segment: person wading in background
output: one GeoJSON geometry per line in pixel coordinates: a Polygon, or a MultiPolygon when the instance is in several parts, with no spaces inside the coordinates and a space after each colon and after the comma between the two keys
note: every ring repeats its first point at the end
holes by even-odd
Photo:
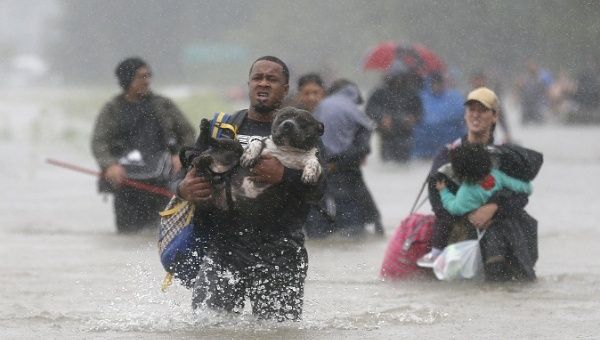
{"type": "Polygon", "coordinates": [[[155,94],[150,91],[151,71],[146,62],[139,58],[134,57],[123,60],[117,67],[115,72],[123,92],[115,97],[104,106],[96,120],[91,143],[92,152],[102,171],[99,187],[101,192],[110,192],[114,194],[114,207],[117,231],[122,233],[138,231],[146,227],[157,227],[159,220],[158,212],[168,203],[168,198],[123,185],[125,179],[130,178],[161,187],[168,187],[170,176],[181,168],[178,154],[180,147],[194,143],[195,131],[181,112],[171,100],[155,94]]]}

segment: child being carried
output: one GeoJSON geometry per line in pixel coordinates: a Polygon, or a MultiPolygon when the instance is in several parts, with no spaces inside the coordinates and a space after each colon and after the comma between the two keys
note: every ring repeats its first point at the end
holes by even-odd
{"type": "MultiPolygon", "coordinates": [[[[478,144],[463,144],[450,151],[450,161],[452,169],[457,178],[462,182],[455,195],[449,191],[444,180],[436,181],[436,188],[439,192],[444,209],[454,216],[461,216],[474,210],[484,205],[492,195],[501,189],[505,188],[515,192],[531,195],[532,187],[531,182],[526,182],[509,176],[497,168],[493,168],[490,154],[484,145],[478,144]]],[[[432,267],[435,260],[443,250],[434,247],[431,251],[419,259],[416,263],[422,267],[432,267]]]]}

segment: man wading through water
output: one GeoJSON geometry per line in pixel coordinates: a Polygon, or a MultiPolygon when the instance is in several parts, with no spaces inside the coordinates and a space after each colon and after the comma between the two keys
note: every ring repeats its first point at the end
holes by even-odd
{"type": "MultiPolygon", "coordinates": [[[[275,158],[263,155],[261,159],[251,170],[251,180],[273,185],[269,190],[276,190],[281,200],[274,206],[261,206],[259,197],[253,209],[224,212],[201,204],[211,199],[212,189],[204,177],[197,177],[193,168],[178,185],[178,195],[184,199],[198,204],[194,220],[195,224],[208,239],[205,256],[195,284],[193,295],[193,308],[207,307],[212,309],[238,313],[243,310],[245,297],[249,298],[252,304],[252,312],[261,319],[298,320],[302,312],[304,285],[307,269],[307,256],[302,228],[307,216],[309,202],[317,202],[322,195],[321,182],[317,185],[304,184],[301,180],[302,171],[286,168],[275,158]]],[[[237,135],[270,136],[272,120],[288,92],[289,71],[285,63],[276,57],[266,56],[258,59],[251,66],[248,84],[249,90],[250,108],[237,113],[245,116],[237,128],[237,135]]]]}
{"type": "Polygon", "coordinates": [[[92,137],[92,151],[102,171],[103,176],[100,180],[99,188],[101,192],[110,192],[114,194],[114,207],[117,231],[121,233],[135,232],[145,228],[156,228],[159,221],[158,213],[167,204],[168,198],[123,185],[124,179],[129,178],[159,187],[168,187],[171,174],[179,170],[181,166],[178,155],[179,149],[183,146],[192,144],[196,133],[181,112],[171,100],[155,94],[150,91],[151,72],[149,66],[142,59],[135,57],[122,61],[117,67],[115,73],[123,91],[105,105],[97,118],[92,137]]]}

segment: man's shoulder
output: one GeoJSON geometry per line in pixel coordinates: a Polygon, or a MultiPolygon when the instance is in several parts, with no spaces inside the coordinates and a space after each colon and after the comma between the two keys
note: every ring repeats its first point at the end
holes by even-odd
{"type": "Polygon", "coordinates": [[[391,93],[388,87],[384,86],[379,86],[375,88],[374,88],[370,94],[368,100],[379,100],[388,96],[392,94],[391,93]]]}
{"type": "Polygon", "coordinates": [[[118,111],[118,110],[123,104],[124,100],[124,96],[122,93],[120,94],[115,95],[106,102],[105,103],[103,107],[103,111],[110,114],[111,113],[118,111]]]}
{"type": "Polygon", "coordinates": [[[119,93],[112,96],[106,103],[108,105],[116,105],[121,104],[124,100],[124,95],[123,93],[119,93]]]}
{"type": "Polygon", "coordinates": [[[148,94],[148,100],[152,103],[156,104],[160,106],[170,105],[174,105],[174,103],[172,99],[168,97],[158,94],[152,92],[148,94]]]}
{"type": "MultiPolygon", "coordinates": [[[[247,120],[246,118],[248,114],[248,109],[243,109],[228,113],[227,113],[223,120],[224,121],[232,125],[234,125],[238,131],[241,127],[247,120]]],[[[215,117],[212,119],[217,119],[217,115],[215,113],[215,117]]]]}
{"type": "Polygon", "coordinates": [[[226,114],[231,118],[229,119],[233,119],[241,117],[246,117],[248,113],[248,109],[241,109],[239,110],[233,111],[226,114]]]}

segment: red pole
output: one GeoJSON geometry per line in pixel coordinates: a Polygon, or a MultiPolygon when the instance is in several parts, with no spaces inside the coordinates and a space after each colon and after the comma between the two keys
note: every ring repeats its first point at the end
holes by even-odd
{"type": "MultiPolygon", "coordinates": [[[[126,186],[132,187],[140,190],[168,197],[170,198],[174,195],[171,191],[165,188],[155,186],[134,180],[126,178],[122,184],[126,186]]],[[[75,171],[99,177],[103,176],[100,172],[64,162],[52,159],[46,159],[46,163],[53,165],[75,171]]]]}

